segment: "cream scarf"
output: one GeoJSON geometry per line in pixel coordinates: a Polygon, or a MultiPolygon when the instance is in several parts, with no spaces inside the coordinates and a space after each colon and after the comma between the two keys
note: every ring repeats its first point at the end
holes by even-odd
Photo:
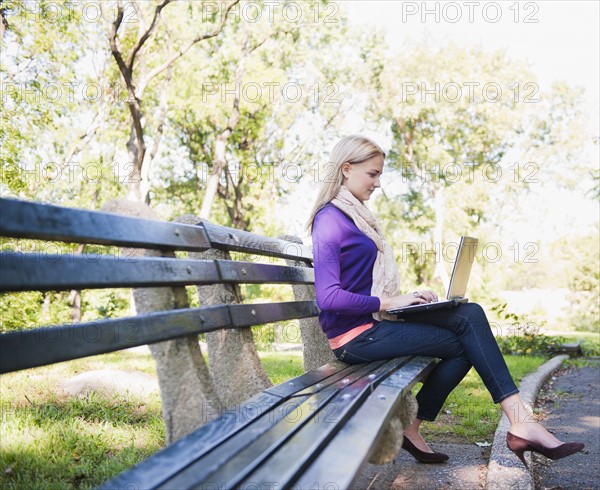
{"type": "MultiPolygon", "coordinates": [[[[400,277],[392,249],[386,241],[382,232],[370,210],[346,188],[343,184],[331,202],[351,218],[360,231],[364,233],[373,240],[377,247],[378,251],[373,270],[373,282],[371,296],[388,297],[398,295],[400,288],[400,277]]],[[[385,314],[374,313],[373,317],[377,320],[392,318],[385,314]]]]}

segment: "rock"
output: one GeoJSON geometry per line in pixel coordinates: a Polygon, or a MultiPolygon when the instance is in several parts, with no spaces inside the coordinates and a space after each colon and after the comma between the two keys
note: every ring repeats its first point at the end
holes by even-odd
{"type": "Polygon", "coordinates": [[[100,393],[106,395],[132,395],[142,397],[158,392],[159,388],[157,379],[149,374],[138,371],[108,370],[96,370],[81,373],[66,380],[61,383],[61,387],[62,391],[71,396],[83,396],[92,393],[100,393]]]}

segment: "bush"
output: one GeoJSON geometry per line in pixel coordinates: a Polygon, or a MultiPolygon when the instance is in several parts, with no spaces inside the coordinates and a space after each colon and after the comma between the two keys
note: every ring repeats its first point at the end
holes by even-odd
{"type": "Polygon", "coordinates": [[[581,344],[583,356],[587,357],[600,356],[600,340],[597,336],[593,338],[587,338],[583,340],[581,344]]]}
{"type": "Polygon", "coordinates": [[[508,323],[510,335],[502,336],[497,336],[496,339],[502,353],[506,355],[527,355],[548,357],[554,354],[566,340],[564,337],[551,337],[539,332],[546,322],[544,320],[540,324],[530,321],[524,313],[520,315],[506,311],[507,303],[496,305],[490,309],[502,323],[508,323]]]}
{"type": "Polygon", "coordinates": [[[561,345],[568,341],[563,337],[551,337],[537,332],[537,329],[531,329],[528,324],[525,327],[517,328],[518,333],[514,335],[499,337],[496,339],[502,353],[506,355],[528,355],[549,357],[559,350],[561,345]]]}

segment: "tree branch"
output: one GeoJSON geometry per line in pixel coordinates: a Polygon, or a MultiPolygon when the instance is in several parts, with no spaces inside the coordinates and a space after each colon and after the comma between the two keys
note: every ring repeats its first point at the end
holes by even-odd
{"type": "Polygon", "coordinates": [[[235,0],[229,4],[224,14],[220,23],[214,28],[212,32],[198,36],[190,41],[186,46],[173,55],[161,65],[152,70],[145,79],[140,83],[138,93],[143,94],[150,81],[165,70],[176,61],[183,56],[197,43],[216,36],[221,32],[225,24],[228,14],[233,6],[234,6],[241,0],[235,0]]]}
{"type": "Polygon", "coordinates": [[[109,35],[109,40],[112,54],[119,68],[128,91],[128,97],[127,102],[130,112],[137,150],[137,159],[136,166],[139,166],[139,162],[143,161],[143,157],[145,152],[145,146],[143,133],[141,107],[133,83],[132,76],[132,72],[124,61],[117,40],[118,31],[123,19],[124,11],[121,0],[117,0],[117,15],[114,22],[112,23],[109,35]]]}
{"type": "Polygon", "coordinates": [[[111,52],[127,84],[129,85],[131,81],[131,73],[124,61],[119,47],[117,41],[117,34],[123,19],[124,11],[121,0],[117,0],[117,15],[114,21],[111,25],[111,29],[109,33],[109,41],[111,49],[111,52]]]}
{"type": "MultiPolygon", "coordinates": [[[[9,28],[10,27],[6,18],[5,12],[5,8],[0,6],[0,39],[3,38],[5,33],[9,28]]],[[[0,0],[0,4],[2,3],[1,0],[0,0]]]]}
{"type": "Polygon", "coordinates": [[[128,57],[127,63],[126,63],[129,70],[131,73],[133,71],[133,67],[135,60],[137,54],[154,31],[157,21],[163,8],[173,0],[163,0],[163,2],[156,7],[152,21],[150,25],[143,35],[138,39],[136,43],[133,47],[128,57]]]}

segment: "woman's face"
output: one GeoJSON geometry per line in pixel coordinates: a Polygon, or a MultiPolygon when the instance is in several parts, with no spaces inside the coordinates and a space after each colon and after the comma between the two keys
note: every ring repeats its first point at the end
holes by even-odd
{"type": "Polygon", "coordinates": [[[343,183],[354,196],[361,201],[366,201],[370,199],[371,195],[377,188],[381,187],[380,180],[380,176],[383,170],[384,162],[383,156],[379,154],[361,163],[355,164],[345,163],[342,165],[343,183]]]}

